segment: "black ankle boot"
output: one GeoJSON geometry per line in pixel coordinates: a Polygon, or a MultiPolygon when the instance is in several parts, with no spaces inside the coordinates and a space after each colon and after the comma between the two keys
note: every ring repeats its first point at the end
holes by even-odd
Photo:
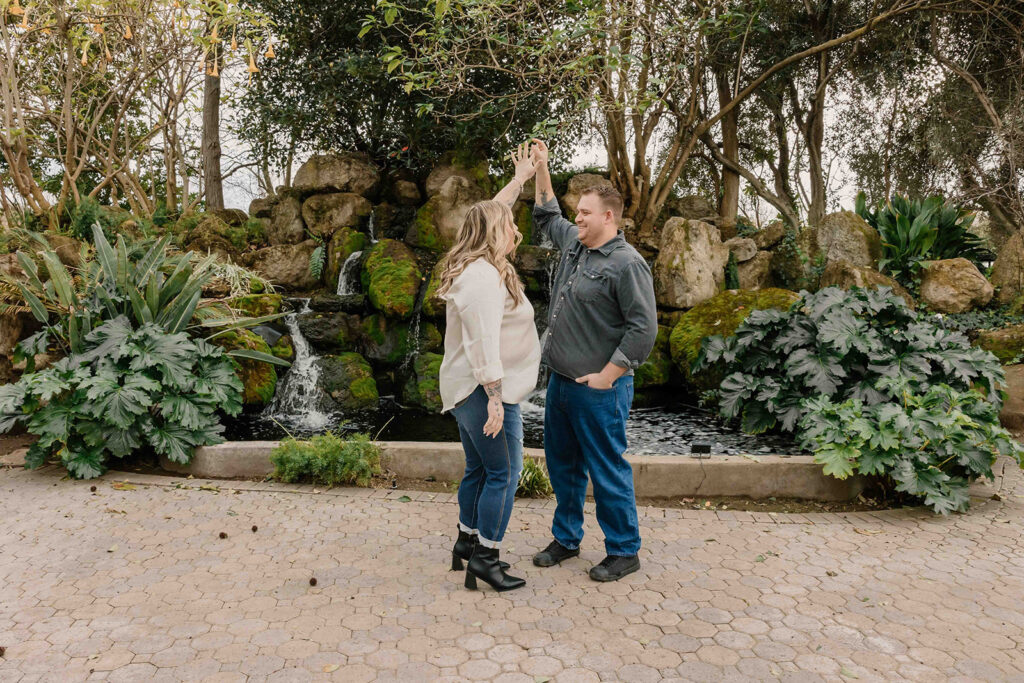
{"type": "MultiPolygon", "coordinates": [[[[452,554],[452,561],[451,570],[464,570],[463,560],[467,561],[471,558],[473,550],[478,543],[478,536],[475,534],[470,534],[459,529],[457,539],[453,547],[452,554]]],[[[499,562],[500,565],[503,570],[509,569],[509,564],[505,562],[499,562]]]]}
{"type": "Polygon", "coordinates": [[[499,561],[499,550],[486,547],[478,544],[475,548],[473,554],[468,563],[465,584],[466,589],[477,589],[476,579],[479,578],[487,583],[499,592],[519,588],[525,585],[525,580],[506,574],[499,561]]]}

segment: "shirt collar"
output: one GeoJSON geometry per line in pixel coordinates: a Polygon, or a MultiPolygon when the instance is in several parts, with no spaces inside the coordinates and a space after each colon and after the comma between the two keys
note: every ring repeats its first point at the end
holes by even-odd
{"type": "Polygon", "coordinates": [[[625,243],[624,231],[618,230],[616,235],[607,242],[601,246],[593,249],[587,249],[590,251],[599,251],[602,255],[607,256],[617,248],[625,243]]]}

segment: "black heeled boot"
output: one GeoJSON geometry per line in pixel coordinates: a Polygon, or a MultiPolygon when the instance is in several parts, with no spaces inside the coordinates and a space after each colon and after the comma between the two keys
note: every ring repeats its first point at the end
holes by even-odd
{"type": "MultiPolygon", "coordinates": [[[[471,557],[474,549],[478,543],[478,536],[475,534],[470,534],[459,529],[458,536],[452,551],[452,560],[451,571],[464,570],[463,560],[468,561],[471,557]]],[[[499,563],[503,570],[507,570],[510,565],[503,561],[499,563]]]]}
{"type": "Polygon", "coordinates": [[[526,582],[521,578],[508,575],[500,565],[499,558],[499,550],[486,547],[478,544],[475,548],[473,554],[468,563],[465,584],[465,588],[473,590],[477,589],[477,578],[483,580],[496,590],[500,592],[511,590],[524,586],[526,582]]]}

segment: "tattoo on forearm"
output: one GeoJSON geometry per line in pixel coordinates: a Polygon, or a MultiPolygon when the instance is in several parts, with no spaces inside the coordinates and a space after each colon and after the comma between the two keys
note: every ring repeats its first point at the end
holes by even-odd
{"type": "Polygon", "coordinates": [[[541,201],[542,205],[543,203],[547,203],[548,199],[548,194],[546,190],[541,190],[540,193],[541,201]]]}
{"type": "Polygon", "coordinates": [[[487,396],[492,399],[496,398],[500,399],[502,395],[502,384],[501,379],[495,382],[484,386],[487,396]]]}

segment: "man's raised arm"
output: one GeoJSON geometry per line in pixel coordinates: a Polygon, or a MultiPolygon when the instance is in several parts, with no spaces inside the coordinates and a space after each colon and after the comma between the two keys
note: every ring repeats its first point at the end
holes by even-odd
{"type": "Polygon", "coordinates": [[[579,231],[575,225],[563,217],[554,192],[548,166],[548,148],[543,141],[534,138],[531,154],[536,170],[535,182],[536,186],[535,201],[533,214],[535,223],[542,232],[546,232],[557,248],[564,249],[571,245],[572,241],[578,238],[579,231]]]}

